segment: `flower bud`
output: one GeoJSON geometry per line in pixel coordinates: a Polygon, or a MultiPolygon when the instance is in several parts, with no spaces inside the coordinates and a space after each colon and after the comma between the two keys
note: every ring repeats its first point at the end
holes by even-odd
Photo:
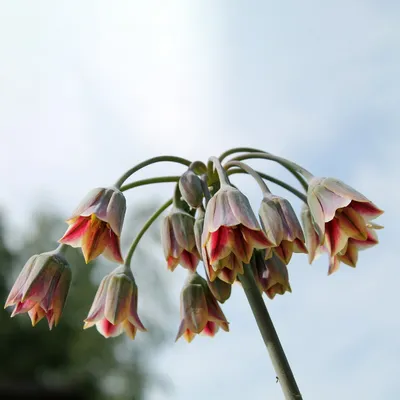
{"type": "Polygon", "coordinates": [[[180,178],[179,183],[179,188],[182,196],[185,201],[193,208],[197,208],[202,205],[203,195],[203,191],[201,181],[199,177],[189,168],[180,178]]]}
{"type": "Polygon", "coordinates": [[[87,263],[103,253],[106,258],[119,263],[123,263],[120,247],[120,237],[124,218],[126,210],[126,201],[124,195],[117,188],[98,188],[94,189],[85,197],[67,222],[69,224],[69,228],[59,242],[67,244],[73,247],[81,247],[86,263],[87,263]]]}
{"type": "Polygon", "coordinates": [[[194,225],[195,219],[189,214],[177,208],[173,208],[168,216],[165,217],[161,232],[161,237],[166,261],[170,270],[173,271],[179,263],[183,267],[192,271],[195,271],[199,261],[199,255],[196,246],[194,231],[194,225]]]}
{"type": "Polygon", "coordinates": [[[47,318],[50,330],[58,324],[69,290],[71,279],[71,270],[66,259],[59,248],[53,251],[32,256],[25,265],[12,288],[6,302],[5,307],[16,305],[12,313],[12,317],[18,314],[28,312],[30,318],[34,327],[43,317],[47,318]]]}
{"type": "Polygon", "coordinates": [[[182,335],[190,343],[196,334],[202,333],[213,337],[220,327],[225,331],[229,331],[228,323],[218,303],[212,294],[205,280],[198,273],[194,273],[189,276],[182,290],[181,295],[181,322],[176,339],[177,341],[182,335]]]}
{"type": "Polygon", "coordinates": [[[100,285],[87,318],[85,319],[84,330],[95,325],[97,329],[105,338],[118,336],[124,332],[132,339],[135,338],[137,330],[146,331],[137,313],[138,295],[138,290],[131,271],[124,266],[120,266],[108,275],[104,277],[100,285]]]}

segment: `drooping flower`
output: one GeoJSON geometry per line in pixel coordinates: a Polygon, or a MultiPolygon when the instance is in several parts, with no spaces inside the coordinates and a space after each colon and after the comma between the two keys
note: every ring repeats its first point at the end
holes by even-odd
{"type": "Polygon", "coordinates": [[[377,207],[363,195],[354,189],[339,180],[331,178],[312,178],[309,183],[309,187],[307,195],[307,199],[313,221],[313,225],[319,237],[320,244],[323,244],[326,239],[329,241],[330,253],[333,257],[344,249],[349,238],[363,241],[367,240],[368,235],[367,228],[367,223],[380,215],[384,212],[377,207]]]}
{"type": "Polygon", "coordinates": [[[205,280],[198,273],[193,273],[188,278],[181,293],[181,321],[176,339],[177,341],[182,335],[187,342],[191,342],[196,335],[201,333],[213,337],[220,327],[225,331],[229,331],[229,325],[218,303],[211,292],[205,280]]]}
{"type": "Polygon", "coordinates": [[[308,253],[304,243],[305,239],[302,229],[295,213],[289,201],[281,197],[269,193],[265,193],[260,208],[259,215],[263,229],[268,239],[273,246],[269,250],[266,255],[268,259],[273,252],[279,256],[286,265],[290,262],[293,252],[300,253],[308,253]]]}
{"type": "Polygon", "coordinates": [[[27,262],[23,268],[11,290],[4,307],[15,306],[11,316],[27,312],[34,326],[43,318],[46,316],[50,330],[58,324],[69,290],[71,279],[71,270],[67,261],[63,255],[61,249],[56,250],[32,256],[27,262]]]}
{"type": "Polygon", "coordinates": [[[272,245],[262,230],[252,210],[247,197],[234,187],[227,185],[223,185],[207,204],[204,226],[202,237],[202,252],[203,258],[210,281],[213,281],[217,276],[229,284],[235,281],[237,274],[243,274],[243,263],[249,263],[253,253],[254,249],[262,249],[273,246],[272,245]]]}
{"type": "Polygon", "coordinates": [[[289,276],[286,264],[282,260],[280,257],[273,253],[269,259],[265,259],[264,251],[256,251],[253,256],[251,264],[255,279],[261,291],[265,293],[270,299],[274,298],[276,294],[283,295],[286,291],[291,292],[291,288],[289,282],[289,276]]]}
{"type": "Polygon", "coordinates": [[[86,263],[94,259],[103,253],[106,258],[119,263],[123,263],[120,247],[120,237],[126,209],[126,200],[122,192],[112,186],[111,188],[97,188],[92,190],[83,200],[67,221],[69,228],[59,242],[67,244],[73,247],[81,247],[86,263]]]}
{"type": "Polygon", "coordinates": [[[189,214],[184,211],[177,208],[173,208],[168,216],[165,217],[161,232],[161,236],[165,257],[169,270],[173,271],[179,263],[183,267],[192,271],[196,270],[200,257],[196,247],[194,228],[195,219],[189,214]]]}
{"type": "Polygon", "coordinates": [[[378,244],[378,239],[375,230],[383,227],[370,221],[364,220],[365,228],[367,234],[366,238],[362,240],[350,237],[347,238],[341,250],[337,252],[332,250],[333,246],[332,238],[329,230],[326,229],[323,240],[321,245],[318,233],[319,228],[316,227],[309,208],[306,204],[302,210],[302,219],[308,251],[310,265],[321,253],[327,253],[329,257],[329,263],[328,276],[338,270],[340,266],[340,261],[352,267],[355,267],[358,259],[358,252],[378,244]]]}
{"type": "Polygon", "coordinates": [[[125,268],[124,266],[120,266],[101,280],[101,282],[90,310],[88,316],[85,320],[84,329],[86,329],[96,325],[97,330],[106,338],[117,336],[125,332],[129,338],[134,339],[136,335],[137,330],[146,331],[137,313],[138,297],[138,290],[133,276],[130,270],[125,268]]]}

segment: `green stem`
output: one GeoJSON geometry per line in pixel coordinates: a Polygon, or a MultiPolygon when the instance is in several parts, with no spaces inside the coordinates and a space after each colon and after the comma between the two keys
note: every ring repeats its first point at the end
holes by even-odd
{"type": "Polygon", "coordinates": [[[172,204],[173,200],[171,199],[165,203],[148,219],[139,232],[133,242],[131,246],[125,259],[125,261],[124,265],[128,267],[130,266],[131,260],[135,250],[141,239],[146,232],[150,227],[152,224],[162,213],[165,210],[172,204]]]}
{"type": "Polygon", "coordinates": [[[179,163],[188,166],[192,163],[188,160],[180,157],[172,156],[157,156],[159,157],[154,157],[140,163],[135,166],[122,175],[115,184],[115,186],[119,189],[126,180],[127,179],[134,173],[143,168],[147,166],[155,163],[164,161],[173,162],[179,163]]]}
{"type": "Polygon", "coordinates": [[[222,162],[224,159],[232,154],[242,152],[251,152],[249,153],[255,152],[262,153],[263,151],[263,150],[247,147],[236,147],[238,148],[233,148],[226,151],[220,155],[219,160],[222,162]]]}
{"type": "Polygon", "coordinates": [[[300,173],[304,175],[307,179],[311,179],[313,176],[310,172],[305,169],[297,164],[294,163],[281,157],[276,156],[270,153],[264,152],[253,152],[234,157],[231,161],[235,160],[240,161],[248,159],[265,159],[275,161],[282,165],[284,167],[291,172],[300,183],[307,192],[308,188],[308,185],[306,181],[300,174],[300,173]]]}
{"type": "Polygon", "coordinates": [[[301,400],[302,397],[287,359],[274,326],[262,297],[252,274],[250,265],[244,265],[244,274],[240,276],[240,280],[252,311],[265,344],[268,351],[279,382],[285,397],[288,400],[301,400]]]}
{"type": "Polygon", "coordinates": [[[214,157],[210,157],[209,160],[209,166],[211,162],[212,163],[217,171],[218,175],[221,185],[230,185],[229,179],[226,173],[226,172],[222,166],[222,165],[218,158],[214,157]]]}
{"type": "Polygon", "coordinates": [[[65,256],[67,251],[70,246],[66,244],[62,243],[61,244],[60,243],[56,249],[56,251],[60,252],[61,254],[65,256]]]}
{"type": "MultiPolygon", "coordinates": [[[[307,197],[301,192],[296,189],[290,185],[276,178],[258,171],[256,171],[256,173],[266,180],[274,183],[284,188],[289,191],[295,195],[300,199],[307,204],[307,197]]],[[[239,169],[231,169],[227,172],[229,176],[234,174],[241,173],[245,173],[243,170],[239,169]]]]}
{"type": "Polygon", "coordinates": [[[151,178],[135,181],[131,183],[125,185],[120,188],[121,192],[123,192],[136,187],[152,184],[159,183],[178,182],[180,178],[180,176],[164,176],[162,177],[157,177],[151,178]]]}
{"type": "Polygon", "coordinates": [[[204,195],[206,204],[206,207],[211,198],[211,194],[208,187],[208,183],[207,174],[203,174],[201,177],[201,182],[204,195]]]}
{"type": "Polygon", "coordinates": [[[238,161],[230,161],[224,165],[224,168],[228,170],[231,166],[236,166],[243,170],[245,172],[252,176],[256,181],[260,188],[264,195],[266,193],[271,193],[268,187],[264,181],[258,173],[252,168],[246,164],[242,162],[238,161]]]}

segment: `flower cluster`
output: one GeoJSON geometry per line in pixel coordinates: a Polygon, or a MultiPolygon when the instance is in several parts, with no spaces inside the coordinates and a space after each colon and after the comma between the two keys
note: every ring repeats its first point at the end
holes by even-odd
{"type": "Polygon", "coordinates": [[[228,331],[229,325],[220,305],[230,298],[233,283],[242,281],[247,273],[254,277],[256,296],[265,293],[270,300],[291,290],[288,267],[294,253],[307,253],[310,264],[321,252],[329,255],[329,275],[338,270],[340,262],[355,268],[358,258],[358,251],[379,243],[375,230],[383,228],[372,221],[383,212],[363,195],[339,180],[331,178],[317,178],[298,165],[267,153],[255,153],[234,158],[223,164],[224,155],[218,159],[211,156],[207,166],[199,161],[192,163],[178,157],[157,157],[134,167],[110,188],[98,188],[91,191],[67,220],[69,226],[56,250],[31,257],[25,265],[10,292],[5,306],[15,306],[11,316],[27,312],[33,325],[46,316],[50,329],[58,324],[67,296],[71,280],[71,271],[65,255],[67,247],[80,247],[87,263],[102,254],[119,265],[103,278],[84,324],[84,328],[95,326],[104,337],[113,337],[125,332],[132,340],[138,331],[147,331],[138,315],[138,290],[130,265],[132,255],[144,233],[168,206],[174,205],[162,224],[161,237],[167,268],[172,272],[180,265],[187,270],[188,277],[181,294],[181,323],[178,330],[177,339],[183,336],[189,343],[198,334],[214,335],[220,329],[228,331]],[[177,181],[173,198],[158,210],[147,222],[134,241],[124,261],[120,246],[120,240],[126,209],[126,200],[122,192],[139,185],[168,181],[175,177],[157,177],[122,186],[126,179],[140,168],[157,161],[174,161],[189,166],[177,181]],[[304,193],[277,179],[272,180],[299,197],[305,203],[301,212],[302,227],[290,202],[285,198],[272,194],[265,182],[269,177],[238,161],[257,157],[277,161],[293,172],[304,188],[304,193]],[[255,178],[263,193],[258,215],[254,213],[247,197],[229,181],[229,175],[244,171],[255,178]],[[204,272],[198,269],[202,260],[204,272]]]}

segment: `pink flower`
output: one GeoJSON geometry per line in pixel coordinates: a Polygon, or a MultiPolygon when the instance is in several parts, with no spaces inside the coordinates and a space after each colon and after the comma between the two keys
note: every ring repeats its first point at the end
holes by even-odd
{"type": "Polygon", "coordinates": [[[146,331],[137,313],[138,295],[138,291],[132,273],[123,266],[120,266],[108,275],[104,277],[99,287],[87,318],[85,319],[84,330],[95,325],[97,329],[105,338],[118,336],[124,332],[132,339],[134,340],[137,330],[146,331]]]}
{"type": "Polygon", "coordinates": [[[217,276],[229,284],[235,281],[237,274],[243,274],[243,263],[249,263],[253,253],[254,249],[263,249],[271,246],[271,244],[262,230],[252,210],[248,200],[238,189],[225,185],[211,198],[206,209],[204,226],[202,236],[202,252],[203,258],[210,281],[213,281],[217,276]]]}
{"type": "Polygon", "coordinates": [[[229,332],[228,323],[218,303],[212,294],[205,280],[196,273],[192,273],[189,277],[181,293],[181,316],[182,318],[176,339],[177,341],[182,335],[187,342],[191,342],[196,334],[204,334],[210,336],[214,336],[219,328],[229,332]]]}
{"type": "Polygon", "coordinates": [[[73,247],[81,247],[86,263],[94,259],[103,253],[106,258],[119,263],[123,263],[120,247],[120,237],[124,218],[126,210],[126,201],[124,195],[117,188],[98,188],[92,190],[80,204],[67,222],[70,226],[59,242],[67,244],[73,247]]]}
{"type": "Polygon", "coordinates": [[[308,253],[304,243],[305,239],[302,229],[295,213],[289,201],[281,197],[273,195],[269,193],[265,193],[260,208],[259,213],[261,224],[266,235],[272,246],[266,254],[267,258],[271,257],[273,252],[278,255],[286,265],[290,262],[293,252],[300,253],[308,253]]]}
{"type": "Polygon", "coordinates": [[[336,251],[337,243],[335,249],[335,243],[332,239],[331,232],[329,229],[326,230],[323,237],[322,244],[318,233],[320,228],[316,227],[309,208],[305,205],[302,211],[302,219],[307,247],[309,255],[309,259],[310,265],[321,253],[328,253],[329,257],[329,263],[328,276],[338,270],[341,262],[342,262],[352,267],[355,267],[358,260],[358,252],[378,244],[378,240],[375,229],[381,229],[381,226],[364,219],[364,224],[363,231],[365,228],[366,237],[362,239],[351,237],[347,237],[342,246],[340,251],[336,251]]]}
{"type": "Polygon", "coordinates": [[[286,291],[291,292],[291,288],[289,282],[289,276],[286,264],[282,260],[282,259],[274,253],[271,258],[265,260],[264,251],[256,251],[252,260],[252,267],[255,279],[261,291],[265,293],[270,299],[274,298],[276,294],[283,295],[286,291]]]}
{"type": "Polygon", "coordinates": [[[58,324],[67,296],[69,290],[71,278],[71,271],[69,266],[61,251],[58,249],[53,251],[33,256],[28,260],[14,284],[6,301],[5,307],[15,306],[11,316],[27,312],[34,327],[43,317],[47,318],[50,329],[58,324]]]}
{"type": "Polygon", "coordinates": [[[367,240],[368,235],[367,228],[367,223],[384,213],[363,195],[341,181],[331,178],[312,178],[309,184],[307,199],[313,221],[313,225],[318,235],[321,245],[326,238],[329,242],[329,249],[331,256],[334,256],[344,249],[349,238],[363,241],[367,240]]]}
{"type": "Polygon", "coordinates": [[[165,217],[161,232],[161,236],[165,257],[169,270],[173,271],[179,263],[183,267],[192,271],[196,270],[200,257],[196,245],[194,230],[195,219],[189,214],[181,210],[174,208],[169,215],[165,217]]]}

